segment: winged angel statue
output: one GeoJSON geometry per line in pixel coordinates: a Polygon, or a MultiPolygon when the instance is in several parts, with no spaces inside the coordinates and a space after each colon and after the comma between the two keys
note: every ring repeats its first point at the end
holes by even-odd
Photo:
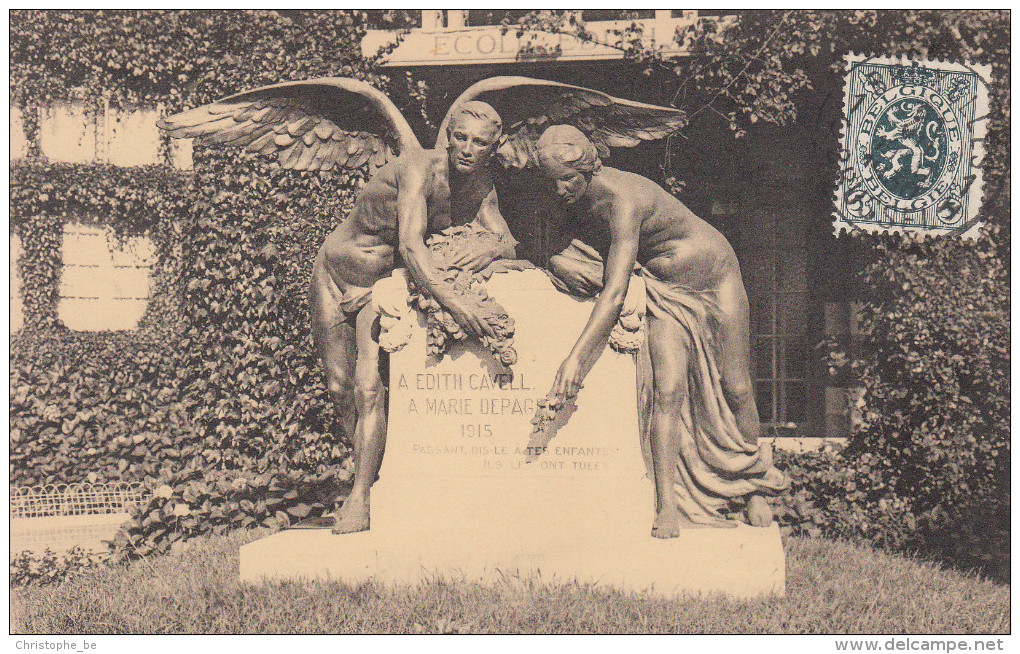
{"type": "Polygon", "coordinates": [[[685,124],[685,115],[679,110],[619,99],[591,89],[525,77],[494,77],[475,83],[456,100],[441,124],[435,148],[424,149],[401,112],[385,94],[364,82],[348,78],[325,78],[272,85],[237,94],[161,120],[160,127],[173,136],[232,146],[275,157],[283,168],[301,170],[368,167],[372,174],[348,215],[325,240],[314,262],[309,297],[314,341],[325,369],[330,397],[337,406],[354,447],[355,477],[351,493],[335,516],[334,533],[349,533],[369,529],[370,491],[381,464],[386,439],[385,388],[378,369],[379,346],[372,338],[371,288],[376,281],[391,274],[397,265],[406,266],[412,283],[429,294],[467,332],[484,339],[496,337],[491,323],[440,279],[424,239],[450,227],[471,224],[497,235],[447,255],[460,269],[480,271],[499,258],[514,258],[516,242],[500,212],[490,166],[494,157],[505,167],[523,168],[538,165],[536,142],[547,126],[569,124],[582,131],[606,157],[610,147],[625,147],[669,135],[685,124]]]}

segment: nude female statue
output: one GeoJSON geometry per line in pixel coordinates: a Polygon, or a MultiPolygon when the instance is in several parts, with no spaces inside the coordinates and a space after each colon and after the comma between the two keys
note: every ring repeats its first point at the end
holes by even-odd
{"type": "Polygon", "coordinates": [[[565,255],[551,257],[549,270],[567,285],[602,289],[579,339],[558,370],[550,395],[575,398],[585,377],[600,356],[623,305],[631,274],[638,263],[648,294],[648,337],[653,393],[649,425],[656,498],[652,535],[659,538],[677,537],[681,528],[702,525],[733,526],[719,512],[730,498],[749,494],[748,519],[753,526],[768,526],[773,514],[762,493],[779,493],[789,482],[771,464],[770,454],[756,445],[760,427],[750,375],[748,302],[735,254],[723,236],[662,188],[642,176],[603,166],[594,145],[578,130],[564,125],[547,128],[537,145],[541,170],[553,186],[580,240],[599,252],[606,264],[593,267],[565,255]],[[603,279],[591,279],[597,270],[603,279]]]}

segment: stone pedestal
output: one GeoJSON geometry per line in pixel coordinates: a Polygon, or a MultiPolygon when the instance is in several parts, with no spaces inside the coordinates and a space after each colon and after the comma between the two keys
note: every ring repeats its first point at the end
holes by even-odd
{"type": "Polygon", "coordinates": [[[517,576],[552,581],[576,581],[666,595],[719,591],[745,597],[785,591],[785,561],[778,528],[693,529],[670,541],[650,538],[655,494],[639,444],[633,357],[607,349],[587,378],[574,406],[562,411],[548,437],[533,439],[530,422],[538,400],[549,390],[558,367],[585,325],[593,304],[558,293],[540,270],[495,274],[487,289],[516,321],[515,347],[520,357],[510,376],[478,343],[457,346],[439,362],[425,357],[424,329],[415,329],[409,345],[390,356],[389,434],[380,478],[372,490],[372,529],[362,534],[334,536],[327,530],[289,530],[241,548],[241,579],[330,576],[353,582],[374,578],[389,582],[412,582],[423,577],[443,576],[483,581],[517,576]]]}

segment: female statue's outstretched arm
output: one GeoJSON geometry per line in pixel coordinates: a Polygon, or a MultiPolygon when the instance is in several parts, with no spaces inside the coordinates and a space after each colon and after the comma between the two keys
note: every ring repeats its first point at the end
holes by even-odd
{"type": "Polygon", "coordinates": [[[576,396],[585,377],[601,355],[606,345],[610,333],[620,315],[637,258],[640,226],[640,219],[631,207],[618,207],[609,220],[611,243],[604,270],[603,289],[596,301],[588,321],[575,345],[560,367],[553,384],[552,394],[565,399],[576,396]]]}

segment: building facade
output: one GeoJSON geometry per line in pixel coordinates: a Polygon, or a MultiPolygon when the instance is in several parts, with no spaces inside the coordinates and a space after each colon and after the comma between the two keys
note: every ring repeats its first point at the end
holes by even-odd
{"type": "MultiPolygon", "coordinates": [[[[832,180],[821,176],[831,144],[819,143],[818,117],[831,113],[831,98],[823,93],[804,102],[799,120],[787,126],[763,125],[744,139],[734,139],[718,121],[696,120],[684,131],[683,161],[670,163],[686,184],[680,199],[727,236],[736,251],[751,304],[751,332],[757,405],[768,434],[795,450],[816,447],[826,438],[843,439],[849,432],[855,394],[848,380],[831,376],[818,346],[825,339],[852,341],[856,336],[853,283],[829,272],[850,262],[850,244],[832,235],[832,180]]],[[[408,71],[428,85],[430,101],[447,106],[474,81],[496,75],[517,75],[552,80],[596,89],[621,97],[669,105],[671,98],[648,87],[618,49],[596,43],[636,23],[646,44],[670,55],[685,56],[672,37],[695,21],[718,21],[723,28],[732,18],[720,11],[654,10],[631,12],[624,21],[619,11],[582,11],[580,17],[596,42],[582,41],[575,36],[501,29],[500,21],[517,19],[527,11],[422,10],[420,24],[398,39],[396,32],[370,31],[361,44],[366,57],[397,41],[382,65],[397,79],[408,71]]],[[[522,255],[539,263],[557,250],[556,229],[546,217],[556,209],[537,198],[522,198],[529,185],[515,185],[500,201],[511,204],[519,223],[511,226],[522,245],[522,255]],[[520,219],[520,207],[531,207],[532,219],[520,219]]],[[[665,148],[662,142],[614,151],[610,164],[663,180],[665,148]]]]}

